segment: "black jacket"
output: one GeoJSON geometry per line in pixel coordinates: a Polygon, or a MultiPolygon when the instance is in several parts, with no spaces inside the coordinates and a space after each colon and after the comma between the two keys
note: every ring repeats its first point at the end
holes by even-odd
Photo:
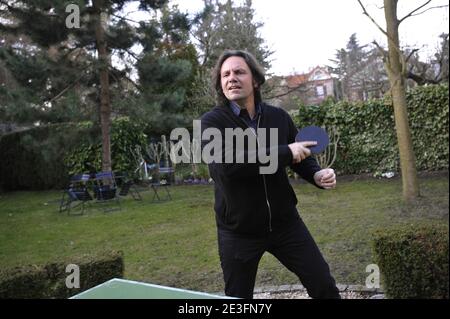
{"type": "MultiPolygon", "coordinates": [[[[297,199],[287,177],[286,166],[289,166],[304,179],[317,186],[313,178],[314,173],[321,169],[314,157],[310,157],[292,166],[292,153],[287,145],[295,141],[297,129],[289,115],[282,109],[262,103],[261,107],[262,113],[259,120],[258,128],[266,128],[268,133],[270,128],[278,128],[278,161],[278,166],[275,174],[260,174],[259,168],[264,165],[258,162],[230,163],[212,163],[208,165],[211,176],[215,183],[215,203],[216,221],[219,229],[224,229],[243,234],[258,235],[265,235],[275,228],[282,227],[299,218],[296,207],[297,199]]],[[[233,113],[229,106],[217,106],[210,111],[204,114],[201,119],[202,134],[206,128],[217,128],[225,137],[225,128],[238,128],[247,129],[248,125],[240,118],[233,113]]],[[[202,148],[212,141],[211,140],[202,140],[202,148]]],[[[270,135],[266,134],[268,147],[270,135]]],[[[224,154],[225,142],[222,150],[224,154]]],[[[247,142],[244,147],[249,147],[247,142]]],[[[247,152],[248,148],[243,151],[247,152]]]]}

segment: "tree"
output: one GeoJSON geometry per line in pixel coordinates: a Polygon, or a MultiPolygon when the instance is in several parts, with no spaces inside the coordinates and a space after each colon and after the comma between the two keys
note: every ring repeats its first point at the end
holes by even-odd
{"type": "MultiPolygon", "coordinates": [[[[131,115],[143,121],[150,116],[165,113],[177,113],[180,109],[175,106],[183,103],[191,64],[179,54],[184,50],[181,44],[187,39],[188,24],[185,16],[171,10],[166,6],[167,0],[146,0],[134,1],[139,4],[139,10],[150,12],[163,12],[139,23],[123,16],[124,5],[134,2],[126,0],[113,0],[77,1],[81,18],[80,28],[67,28],[65,7],[73,1],[20,1],[0,0],[0,6],[7,12],[8,22],[0,21],[1,36],[17,37],[10,46],[0,48],[0,60],[18,83],[16,91],[0,90],[10,103],[1,105],[0,116],[16,121],[22,117],[24,121],[48,123],[59,121],[75,121],[88,119],[95,114],[101,129],[103,149],[102,169],[111,170],[109,138],[110,118],[119,114],[131,115]],[[138,43],[145,49],[143,53],[135,54],[131,48],[138,43]],[[64,112],[69,99],[73,99],[73,112],[64,112]],[[132,80],[136,68],[141,79],[132,80]],[[81,107],[85,103],[87,114],[83,115],[81,107]],[[181,83],[179,91],[169,91],[181,83]],[[164,88],[163,83],[171,83],[170,87],[164,88]],[[112,64],[112,58],[118,62],[112,64]]],[[[163,122],[160,115],[154,123],[172,123],[167,116],[163,122]]]]}
{"type": "Polygon", "coordinates": [[[344,79],[346,83],[347,88],[346,92],[350,93],[352,87],[361,87],[361,80],[363,81],[365,79],[361,79],[360,72],[366,64],[367,56],[366,52],[364,50],[366,46],[361,46],[357,39],[356,34],[352,34],[346,47],[346,76],[344,79]]]}
{"type": "Polygon", "coordinates": [[[223,4],[218,1],[204,0],[205,6],[202,12],[197,15],[194,21],[196,23],[193,30],[193,34],[198,43],[198,48],[201,55],[201,65],[209,68],[213,67],[217,59],[224,50],[229,49],[238,49],[245,50],[253,54],[267,70],[270,66],[269,56],[273,53],[266,47],[264,39],[259,35],[258,31],[264,24],[254,21],[254,11],[251,0],[247,0],[240,6],[234,6],[231,0],[228,0],[223,4]]]}
{"type": "Polygon", "coordinates": [[[443,82],[449,82],[449,34],[447,33],[442,33],[440,36],[441,40],[442,39],[440,48],[436,54],[435,53],[435,58],[433,62],[434,63],[438,66],[437,79],[443,82]]]}
{"type": "Polygon", "coordinates": [[[434,57],[429,63],[420,61],[418,53],[418,49],[411,50],[410,52],[406,52],[408,65],[407,78],[413,80],[417,85],[434,84],[438,84],[444,82],[448,82],[449,75],[448,70],[449,61],[448,56],[449,52],[448,43],[449,34],[445,33],[440,34],[441,42],[441,46],[434,55],[434,57]]]}
{"type": "Polygon", "coordinates": [[[197,14],[193,21],[192,35],[196,41],[197,51],[199,52],[200,64],[196,74],[193,90],[196,93],[191,96],[190,103],[194,116],[199,116],[210,108],[215,102],[215,93],[212,89],[210,84],[210,77],[211,71],[222,52],[228,49],[236,49],[245,50],[253,54],[266,70],[270,68],[270,57],[273,52],[269,50],[265,44],[264,40],[259,34],[259,30],[264,24],[254,21],[254,11],[251,0],[246,0],[239,6],[233,5],[233,1],[229,0],[222,3],[217,0],[204,0],[204,7],[202,11],[197,14]]]}
{"type": "Polygon", "coordinates": [[[107,47],[105,30],[107,22],[102,19],[102,14],[106,8],[105,9],[105,0],[93,0],[93,5],[92,16],[94,19],[95,39],[98,56],[98,63],[100,86],[100,117],[102,141],[102,171],[112,171],[111,156],[110,136],[111,120],[111,112],[109,78],[109,74],[108,69],[111,62],[107,47]]]}
{"type": "Polygon", "coordinates": [[[350,37],[345,49],[344,48],[338,49],[335,56],[336,60],[331,60],[337,65],[333,72],[337,74],[341,83],[342,96],[348,100],[354,99],[352,92],[355,92],[355,88],[359,85],[359,81],[358,72],[362,69],[365,63],[367,53],[364,50],[364,46],[359,45],[356,34],[354,32],[350,37]]]}
{"type": "Polygon", "coordinates": [[[335,59],[330,59],[336,66],[331,71],[339,77],[341,92],[343,98],[349,100],[365,100],[372,97],[381,97],[386,90],[385,88],[387,80],[387,76],[383,68],[383,62],[377,50],[369,44],[363,45],[359,44],[356,34],[354,32],[350,37],[346,47],[338,50],[335,55],[335,59]]]}
{"type": "MultiPolygon", "coordinates": [[[[78,28],[67,28],[65,8],[71,3],[67,1],[50,1],[42,0],[31,3],[26,1],[14,1],[2,0],[1,3],[9,12],[13,23],[2,23],[2,29],[10,33],[23,34],[27,36],[44,61],[41,68],[39,86],[34,88],[34,92],[41,88],[45,92],[50,92],[49,88],[58,87],[57,82],[67,82],[67,77],[62,76],[51,81],[49,74],[58,74],[62,71],[56,64],[68,61],[67,56],[76,49],[98,55],[96,59],[90,57],[82,62],[90,61],[95,63],[90,72],[98,75],[100,87],[99,102],[99,110],[103,149],[102,156],[102,169],[110,171],[111,167],[110,144],[109,140],[110,120],[111,108],[109,90],[109,81],[110,53],[113,48],[111,40],[108,47],[108,37],[113,38],[116,31],[123,31],[128,27],[118,24],[111,27],[112,32],[109,36],[106,29],[108,22],[108,14],[112,14],[123,7],[125,1],[117,1],[113,3],[102,0],[86,1],[77,1],[79,11],[85,22],[78,28]],[[55,68],[51,69],[53,59],[55,68]]],[[[43,98],[43,108],[54,108],[51,103],[54,99],[43,98]]],[[[33,57],[32,49],[24,50],[29,56],[33,57]]],[[[80,69],[68,67],[75,74],[80,69]]],[[[79,81],[81,77],[74,77],[79,81]]],[[[30,78],[29,83],[34,79],[30,78]]],[[[35,66],[31,69],[36,70],[35,66]]]]}
{"type": "Polygon", "coordinates": [[[139,92],[132,107],[127,102],[122,111],[126,114],[138,113],[133,116],[145,121],[148,129],[146,132],[150,135],[158,135],[169,134],[174,127],[184,127],[192,125],[192,120],[189,99],[193,94],[194,79],[198,69],[197,52],[194,46],[189,41],[189,31],[191,23],[186,14],[181,13],[176,6],[172,7],[163,6],[160,17],[155,17],[141,24],[137,32],[143,36],[142,41],[144,48],[137,58],[135,66],[137,71],[139,92]]]}
{"type": "MultiPolygon", "coordinates": [[[[358,0],[363,12],[378,28],[387,38],[388,46],[388,50],[387,54],[380,46],[380,50],[383,52],[385,65],[388,74],[391,90],[394,112],[395,123],[399,150],[403,192],[403,197],[406,202],[412,202],[420,196],[415,161],[415,156],[412,144],[411,133],[408,120],[405,81],[406,83],[407,62],[401,49],[399,38],[399,25],[406,19],[414,15],[421,14],[417,12],[429,4],[431,0],[426,1],[424,4],[416,8],[402,18],[398,18],[397,13],[397,8],[398,0],[384,0],[384,9],[386,24],[386,30],[380,27],[376,22],[369,14],[363,4],[358,0]]],[[[431,8],[427,8],[424,12],[431,8]]]]}
{"type": "Polygon", "coordinates": [[[0,5],[3,19],[0,23],[0,56],[1,64],[7,77],[1,84],[0,95],[1,121],[8,123],[31,124],[35,122],[44,123],[86,119],[90,117],[88,102],[80,103],[84,96],[80,93],[93,83],[95,72],[93,72],[93,57],[87,55],[86,51],[72,46],[63,31],[55,32],[57,28],[65,29],[63,18],[59,20],[56,12],[64,12],[61,4],[50,13],[39,7],[37,2],[33,6],[11,1],[1,0],[0,5]]]}

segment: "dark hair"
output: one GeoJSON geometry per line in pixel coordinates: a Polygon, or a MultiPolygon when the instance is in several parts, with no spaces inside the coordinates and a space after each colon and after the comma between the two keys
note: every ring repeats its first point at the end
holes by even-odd
{"type": "Polygon", "coordinates": [[[251,53],[241,50],[227,50],[222,53],[217,62],[212,72],[212,80],[216,94],[217,101],[218,105],[224,106],[228,104],[228,100],[225,96],[222,90],[221,79],[221,68],[226,59],[235,56],[243,58],[248,66],[252,73],[253,79],[257,84],[257,86],[254,90],[254,97],[256,105],[262,101],[262,97],[260,89],[265,80],[264,70],[253,55],[251,53]]]}

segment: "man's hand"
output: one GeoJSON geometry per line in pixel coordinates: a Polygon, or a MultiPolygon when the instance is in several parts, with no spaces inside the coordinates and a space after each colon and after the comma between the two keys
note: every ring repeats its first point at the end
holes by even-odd
{"type": "Polygon", "coordinates": [[[302,142],[295,142],[291,144],[288,145],[292,153],[293,157],[293,164],[298,163],[311,155],[311,152],[308,146],[313,146],[317,145],[317,141],[306,141],[302,142]]]}
{"type": "Polygon", "coordinates": [[[336,187],[336,176],[334,170],[330,168],[326,168],[316,172],[314,175],[314,180],[317,185],[326,189],[331,189],[336,187]]]}

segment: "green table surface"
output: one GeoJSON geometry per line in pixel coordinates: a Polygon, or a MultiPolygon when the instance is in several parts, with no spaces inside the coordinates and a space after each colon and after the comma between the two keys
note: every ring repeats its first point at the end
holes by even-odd
{"type": "Polygon", "coordinates": [[[69,299],[216,299],[231,298],[229,297],[188,290],[169,287],[151,284],[146,283],[115,278],[104,283],[73,296],[69,299]]]}

